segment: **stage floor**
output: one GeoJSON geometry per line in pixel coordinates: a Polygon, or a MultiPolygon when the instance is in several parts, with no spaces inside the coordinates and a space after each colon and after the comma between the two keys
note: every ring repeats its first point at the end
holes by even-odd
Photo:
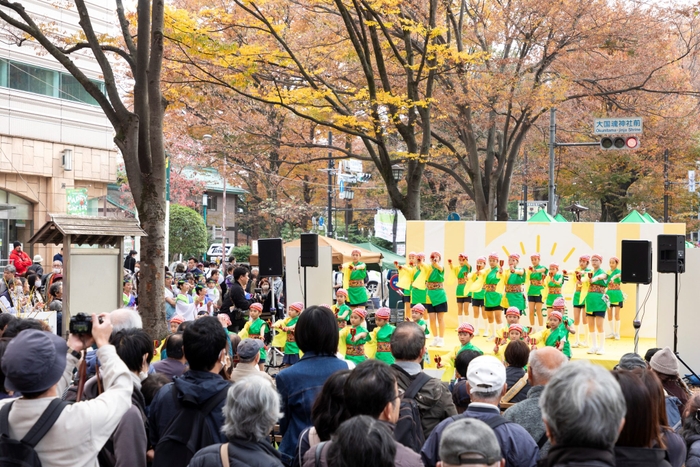
{"type": "MultiPolygon", "coordinates": [[[[612,369],[619,361],[623,354],[634,351],[634,339],[624,337],[619,340],[609,339],[605,339],[605,354],[601,355],[593,355],[587,354],[588,348],[572,348],[572,360],[588,360],[592,362],[603,366],[608,369],[612,369]]],[[[444,355],[456,347],[459,343],[456,330],[447,328],[445,338],[445,345],[441,348],[429,346],[428,349],[431,363],[426,368],[435,369],[434,357],[438,355],[444,355]]],[[[478,336],[471,341],[487,355],[493,355],[494,342],[482,337],[478,336]]],[[[656,347],[656,339],[652,338],[639,338],[638,353],[643,357],[648,349],[656,347]]],[[[428,346],[432,343],[433,337],[428,338],[428,346]]]]}

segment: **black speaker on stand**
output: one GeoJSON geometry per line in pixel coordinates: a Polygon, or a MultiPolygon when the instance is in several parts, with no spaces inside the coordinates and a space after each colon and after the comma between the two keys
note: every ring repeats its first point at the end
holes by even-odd
{"type": "Polygon", "coordinates": [[[304,302],[304,307],[307,308],[307,267],[318,267],[318,234],[312,233],[301,233],[300,252],[300,266],[304,268],[304,288],[303,292],[304,302]]]}
{"type": "Polygon", "coordinates": [[[258,239],[258,251],[259,271],[260,277],[283,276],[283,240],[280,238],[270,238],[266,239],[258,239]]]}
{"type": "Polygon", "coordinates": [[[659,251],[657,266],[658,273],[673,273],[675,277],[674,304],[674,318],[673,331],[674,335],[673,344],[673,351],[679,362],[683,364],[690,372],[694,376],[698,379],[698,376],[682,359],[677,349],[678,339],[677,331],[678,329],[678,310],[679,288],[679,280],[678,275],[685,272],[685,235],[658,235],[657,240],[657,247],[659,251]]]}

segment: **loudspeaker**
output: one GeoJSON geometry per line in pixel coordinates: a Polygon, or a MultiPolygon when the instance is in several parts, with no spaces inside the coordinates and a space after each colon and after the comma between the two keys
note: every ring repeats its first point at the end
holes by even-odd
{"type": "Polygon", "coordinates": [[[280,238],[271,238],[269,239],[258,239],[258,246],[259,272],[260,277],[271,276],[283,276],[283,240],[280,238]]]}
{"type": "Polygon", "coordinates": [[[621,245],[621,281],[625,283],[650,284],[652,280],[652,242],[647,240],[622,240],[621,245]]]}
{"type": "Polygon", "coordinates": [[[657,271],[660,273],[685,273],[685,235],[658,235],[657,240],[657,247],[659,255],[657,265],[657,271]]]}
{"type": "Polygon", "coordinates": [[[318,234],[312,233],[301,233],[301,240],[300,263],[301,267],[318,267],[318,234]]]}

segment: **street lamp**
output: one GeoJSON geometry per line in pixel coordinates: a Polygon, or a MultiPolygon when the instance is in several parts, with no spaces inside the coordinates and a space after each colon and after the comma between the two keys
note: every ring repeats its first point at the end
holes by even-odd
{"type": "Polygon", "coordinates": [[[205,226],[205,230],[206,229],[207,223],[207,214],[208,196],[207,192],[204,192],[202,196],[202,213],[205,226]]]}
{"type": "MultiPolygon", "coordinates": [[[[392,207],[393,211],[393,215],[392,238],[393,238],[392,245],[392,249],[394,253],[397,253],[397,244],[396,240],[397,234],[398,214],[393,202],[391,202],[392,207]]],[[[395,164],[391,166],[393,179],[397,183],[403,178],[404,168],[401,164],[395,164]]]]}

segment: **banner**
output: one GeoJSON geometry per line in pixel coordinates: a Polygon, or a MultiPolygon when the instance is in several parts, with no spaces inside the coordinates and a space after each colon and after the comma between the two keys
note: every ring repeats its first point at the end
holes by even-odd
{"type": "Polygon", "coordinates": [[[404,243],[406,238],[406,220],[402,213],[399,211],[384,209],[378,209],[374,219],[374,224],[375,236],[386,240],[392,242],[394,239],[393,235],[394,219],[395,214],[398,214],[396,230],[396,243],[404,243]]]}
{"type": "Polygon", "coordinates": [[[87,215],[88,207],[88,192],[87,188],[79,188],[75,189],[66,189],[67,208],[66,211],[68,215],[87,215]]]}

